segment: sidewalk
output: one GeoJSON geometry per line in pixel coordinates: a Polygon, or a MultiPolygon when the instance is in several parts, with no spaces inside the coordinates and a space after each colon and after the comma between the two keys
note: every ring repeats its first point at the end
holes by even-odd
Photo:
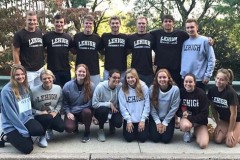
{"type": "Polygon", "coordinates": [[[105,130],[107,138],[106,142],[98,142],[97,137],[98,126],[92,125],[91,128],[91,140],[87,143],[82,143],[81,138],[83,134],[83,125],[79,126],[79,134],[70,134],[64,133],[60,134],[55,131],[55,139],[52,141],[50,141],[47,148],[41,148],[35,143],[33,152],[28,155],[24,155],[20,153],[12,146],[8,142],[4,148],[0,148],[0,159],[29,159],[27,160],[35,159],[39,160],[48,159],[81,159],[88,160],[92,159],[96,160],[115,159],[129,159],[133,160],[142,159],[199,159],[240,159],[240,145],[238,145],[234,148],[229,148],[224,145],[217,145],[212,142],[211,141],[206,149],[200,149],[197,145],[195,141],[190,143],[184,143],[182,139],[183,133],[178,130],[175,130],[174,138],[170,144],[155,143],[148,141],[144,143],[133,142],[129,143],[123,140],[122,133],[122,128],[117,130],[115,136],[110,136],[108,133],[108,124],[106,124],[106,129],[105,130]]]}

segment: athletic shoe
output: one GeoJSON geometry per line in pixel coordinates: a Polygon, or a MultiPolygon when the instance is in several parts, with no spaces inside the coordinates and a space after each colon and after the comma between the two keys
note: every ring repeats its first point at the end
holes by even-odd
{"type": "Polygon", "coordinates": [[[88,143],[86,142],[90,141],[89,133],[84,132],[84,136],[82,138],[82,142],[84,143],[88,143]]]}
{"type": "Polygon", "coordinates": [[[186,132],[184,132],[183,139],[184,142],[189,143],[191,142],[192,136],[190,131],[186,132]]]}
{"type": "Polygon", "coordinates": [[[46,139],[45,134],[44,136],[40,136],[38,142],[39,147],[46,148],[48,145],[48,143],[46,139]]]}
{"type": "Polygon", "coordinates": [[[54,139],[54,135],[52,129],[48,129],[46,132],[46,138],[49,142],[49,140],[53,140],[54,139]]]}
{"type": "Polygon", "coordinates": [[[106,140],[105,134],[103,129],[99,129],[98,134],[98,141],[103,142],[107,141],[106,140]]]}

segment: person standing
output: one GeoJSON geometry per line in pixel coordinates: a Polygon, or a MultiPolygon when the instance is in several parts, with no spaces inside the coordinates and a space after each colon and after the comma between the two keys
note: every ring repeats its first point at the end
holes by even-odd
{"type": "Polygon", "coordinates": [[[122,125],[122,118],[121,114],[119,110],[118,101],[118,93],[121,86],[120,80],[121,74],[120,76],[120,71],[116,70],[110,70],[109,73],[109,79],[102,82],[97,85],[94,91],[92,102],[93,107],[95,110],[95,116],[99,123],[98,140],[102,142],[106,141],[106,137],[104,131],[104,124],[109,118],[109,130],[110,134],[115,134],[115,127],[120,128],[122,125]]]}
{"type": "Polygon", "coordinates": [[[127,45],[129,49],[130,49],[132,54],[132,58],[131,67],[136,69],[140,79],[145,82],[149,88],[153,81],[153,69],[152,54],[153,42],[153,38],[151,34],[146,32],[147,26],[147,18],[143,16],[139,16],[136,23],[137,27],[137,33],[130,35],[127,40],[127,45]]]}
{"type": "Polygon", "coordinates": [[[179,89],[176,85],[167,69],[161,69],[156,73],[153,84],[150,88],[150,96],[151,110],[150,114],[149,123],[150,139],[154,142],[158,142],[169,143],[173,137],[175,125],[175,120],[174,116],[177,111],[179,107],[180,101],[180,93],[179,89]]]}
{"type": "Polygon", "coordinates": [[[180,90],[180,100],[181,98],[180,106],[177,112],[177,116],[181,117],[180,124],[180,130],[184,132],[183,140],[188,143],[191,142],[192,135],[191,132],[192,128],[194,129],[194,133],[196,137],[196,141],[200,148],[203,149],[207,147],[209,142],[209,137],[207,125],[208,123],[208,118],[209,102],[206,93],[201,89],[197,87],[196,86],[196,79],[194,75],[190,73],[189,73],[185,75],[184,80],[184,86],[185,87],[180,90]]]}
{"type": "Polygon", "coordinates": [[[52,71],[55,77],[56,78],[54,83],[63,87],[65,83],[71,80],[71,78],[69,60],[68,55],[69,57],[69,52],[72,47],[72,39],[70,35],[66,33],[64,33],[64,29],[65,21],[63,16],[59,14],[58,14],[54,16],[54,24],[55,30],[47,33],[43,36],[43,44],[45,48],[46,46],[47,58],[47,68],[52,71]]]}
{"type": "Polygon", "coordinates": [[[240,110],[239,105],[238,96],[235,90],[231,86],[233,78],[233,74],[232,70],[228,69],[220,68],[217,72],[215,79],[215,86],[209,89],[208,94],[208,99],[210,100],[211,104],[212,113],[214,118],[217,125],[214,132],[214,139],[215,143],[220,144],[224,142],[227,146],[231,148],[235,146],[239,142],[240,134],[240,110]]]}
{"type": "Polygon", "coordinates": [[[76,60],[76,66],[79,64],[85,64],[88,68],[91,76],[90,77],[92,82],[96,85],[100,82],[99,65],[99,57],[98,52],[100,49],[100,43],[101,39],[100,38],[97,34],[93,33],[93,29],[94,19],[92,15],[87,15],[84,17],[83,28],[84,26],[84,31],[76,34],[74,35],[73,42],[74,48],[77,55],[76,60]]]}
{"type": "Polygon", "coordinates": [[[148,138],[149,134],[149,128],[148,119],[150,111],[150,108],[149,93],[147,85],[139,79],[137,72],[134,68],[131,68],[126,71],[125,77],[122,88],[120,89],[118,97],[119,98],[119,102],[120,110],[124,120],[123,127],[123,137],[124,137],[126,141],[130,142],[134,140],[137,140],[141,142],[145,142],[148,138]]]}
{"type": "Polygon", "coordinates": [[[78,122],[84,123],[85,129],[82,139],[82,142],[85,143],[89,141],[90,139],[90,127],[92,120],[93,113],[92,102],[92,98],[95,85],[90,81],[90,74],[88,68],[85,64],[79,64],[76,68],[75,75],[76,73],[76,79],[74,79],[66,83],[63,88],[63,110],[65,115],[64,119],[65,127],[66,132],[70,133],[74,132],[78,132],[78,122]]]}
{"type": "Polygon", "coordinates": [[[160,69],[163,68],[167,69],[170,73],[173,79],[180,88],[182,85],[182,79],[180,74],[181,66],[181,56],[182,48],[184,41],[188,39],[189,37],[187,33],[185,31],[177,29],[174,29],[174,19],[172,15],[164,15],[162,18],[162,25],[163,29],[161,29],[155,30],[150,32],[154,38],[155,48],[154,46],[155,58],[154,65],[158,66],[157,67],[156,72],[160,69]]]}
{"type": "Polygon", "coordinates": [[[119,32],[120,27],[121,25],[121,21],[120,17],[116,16],[112,16],[109,21],[110,29],[111,27],[111,32],[109,33],[103,33],[103,35],[101,37],[101,44],[103,48],[102,54],[105,55],[105,59],[104,66],[105,67],[104,74],[104,80],[108,80],[109,75],[109,71],[113,69],[118,69],[121,73],[121,80],[125,79],[124,78],[124,74],[127,68],[127,56],[128,52],[126,48],[126,43],[127,35],[119,32]]]}
{"type": "Polygon", "coordinates": [[[30,136],[40,136],[44,135],[44,130],[42,126],[38,121],[33,118],[32,112],[32,108],[30,95],[30,91],[27,79],[27,73],[25,69],[22,65],[18,64],[14,64],[11,69],[10,82],[6,84],[3,88],[1,92],[2,105],[1,112],[1,119],[2,117],[1,123],[4,134],[7,136],[7,141],[11,143],[16,149],[25,154],[31,153],[33,149],[33,142],[30,136]]]}
{"type": "Polygon", "coordinates": [[[41,84],[40,75],[41,71],[43,70],[44,60],[43,43],[42,36],[42,32],[38,29],[36,27],[38,22],[37,17],[37,15],[35,11],[30,11],[27,13],[26,20],[26,27],[22,29],[14,34],[13,43],[13,58],[14,64],[20,64],[24,66],[27,71],[28,81],[30,88],[41,84]]]}
{"type": "Polygon", "coordinates": [[[53,84],[54,79],[55,81],[55,77],[54,74],[49,70],[45,69],[40,73],[40,78],[43,84],[32,88],[31,90],[34,118],[41,123],[43,127],[46,134],[45,134],[39,138],[38,144],[39,146],[44,148],[48,146],[47,140],[51,140],[54,139],[54,135],[52,130],[55,130],[59,132],[63,132],[64,130],[64,124],[60,113],[62,106],[62,90],[60,86],[58,85],[53,84]]]}
{"type": "Polygon", "coordinates": [[[187,73],[191,73],[195,75],[196,79],[196,86],[203,89],[205,92],[206,88],[206,85],[209,81],[211,77],[214,70],[216,60],[214,52],[213,47],[209,45],[208,38],[204,36],[198,34],[198,24],[196,20],[194,19],[187,19],[185,25],[186,23],[186,30],[189,35],[189,39],[188,39],[184,42],[182,50],[181,67],[181,71],[180,73],[182,77],[183,78],[187,73]]]}

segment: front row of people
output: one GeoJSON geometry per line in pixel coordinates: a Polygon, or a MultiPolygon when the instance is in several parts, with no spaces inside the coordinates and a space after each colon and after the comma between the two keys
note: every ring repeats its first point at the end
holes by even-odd
{"type": "Polygon", "coordinates": [[[52,130],[63,132],[64,130],[69,133],[78,132],[78,122],[84,124],[85,128],[82,140],[85,143],[90,140],[90,126],[92,121],[92,117],[95,116],[99,123],[98,140],[102,142],[106,140],[104,128],[105,121],[109,120],[109,130],[110,134],[115,134],[115,127],[120,128],[122,125],[122,118],[124,119],[123,124],[123,136],[126,141],[130,142],[134,140],[144,142],[149,138],[154,142],[158,142],[169,143],[174,135],[175,118],[175,114],[181,118],[180,123],[180,129],[184,132],[183,137],[185,142],[190,142],[193,135],[196,137],[196,141],[201,149],[208,146],[209,138],[207,126],[208,122],[208,115],[209,99],[211,105],[213,115],[217,125],[214,134],[214,139],[216,143],[221,143],[225,140],[227,146],[233,147],[238,143],[238,139],[240,135],[240,123],[239,104],[237,95],[231,85],[233,75],[231,71],[224,69],[218,70],[215,80],[216,86],[210,89],[207,96],[204,91],[196,87],[196,80],[194,74],[187,74],[184,78],[184,86],[181,90],[177,87],[170,74],[166,69],[161,69],[157,72],[152,85],[149,90],[145,83],[140,80],[135,69],[127,69],[123,85],[120,81],[120,72],[116,70],[109,71],[109,79],[100,83],[95,87],[91,81],[87,65],[81,64],[76,67],[76,78],[66,83],[62,91],[60,86],[53,84],[54,76],[50,70],[44,70],[41,74],[42,85],[29,90],[26,74],[26,70],[20,65],[13,65],[11,72],[11,80],[2,90],[1,94],[2,104],[2,126],[4,133],[0,139],[10,142],[16,148],[23,153],[28,154],[33,150],[33,142],[30,136],[39,136],[38,143],[40,147],[47,147],[47,141],[54,138],[52,130]],[[61,113],[65,114],[64,121],[61,117],[61,113]]]}

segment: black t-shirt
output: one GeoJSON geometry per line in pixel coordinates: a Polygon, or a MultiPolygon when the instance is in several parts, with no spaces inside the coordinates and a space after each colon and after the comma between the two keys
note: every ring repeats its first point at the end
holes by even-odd
{"type": "Polygon", "coordinates": [[[166,68],[172,70],[179,70],[180,72],[181,66],[181,54],[182,50],[183,42],[189,38],[188,34],[185,32],[181,30],[174,30],[173,32],[169,33],[166,32],[162,29],[153,31],[149,32],[151,33],[154,39],[155,47],[154,46],[155,58],[155,65],[156,65],[160,68],[166,68]]]}
{"type": "Polygon", "coordinates": [[[117,35],[114,35],[110,33],[104,33],[101,38],[101,44],[103,49],[104,47],[104,51],[103,53],[105,56],[105,60],[104,65],[106,70],[117,69],[121,71],[125,71],[127,67],[127,54],[126,43],[127,35],[121,33],[117,35]]]}
{"type": "Polygon", "coordinates": [[[74,49],[75,47],[77,55],[76,62],[76,66],[79,64],[83,64],[87,65],[89,69],[90,75],[95,75],[99,74],[99,58],[98,51],[101,49],[100,44],[100,37],[96,34],[86,35],[82,32],[76,34],[73,39],[74,49]]]}
{"type": "Polygon", "coordinates": [[[44,47],[47,47],[47,68],[53,71],[65,71],[70,70],[69,60],[68,55],[69,57],[69,51],[73,46],[72,39],[70,35],[66,33],[58,33],[54,31],[53,31],[46,33],[43,37],[43,43],[44,47]]]}
{"type": "Polygon", "coordinates": [[[187,118],[190,122],[195,123],[201,124],[205,125],[208,124],[208,117],[209,101],[205,92],[201,89],[196,87],[193,92],[187,92],[185,88],[182,88],[180,91],[180,100],[181,98],[180,106],[177,112],[178,117],[182,117],[182,106],[186,107],[186,111],[187,110],[192,114],[187,117],[187,118]]]}
{"type": "Polygon", "coordinates": [[[20,60],[21,64],[25,67],[27,71],[36,71],[43,67],[44,63],[44,56],[43,47],[42,32],[39,30],[37,28],[35,32],[30,32],[24,29],[22,29],[14,34],[13,42],[13,46],[17,48],[20,48],[20,60]]]}
{"type": "Polygon", "coordinates": [[[214,103],[215,108],[219,115],[219,118],[222,120],[229,122],[231,113],[230,112],[230,108],[228,108],[232,105],[237,105],[238,109],[237,107],[238,112],[237,114],[238,118],[240,116],[239,111],[240,111],[239,108],[238,96],[235,90],[229,85],[228,84],[222,92],[219,92],[217,87],[215,86],[211,88],[208,92],[208,99],[214,103]]]}
{"type": "Polygon", "coordinates": [[[135,33],[135,34],[129,36],[127,40],[127,46],[132,52],[132,60],[131,67],[136,69],[139,74],[148,75],[153,74],[152,61],[152,54],[153,42],[153,38],[151,34],[149,33],[143,34],[139,34],[135,33]]]}

